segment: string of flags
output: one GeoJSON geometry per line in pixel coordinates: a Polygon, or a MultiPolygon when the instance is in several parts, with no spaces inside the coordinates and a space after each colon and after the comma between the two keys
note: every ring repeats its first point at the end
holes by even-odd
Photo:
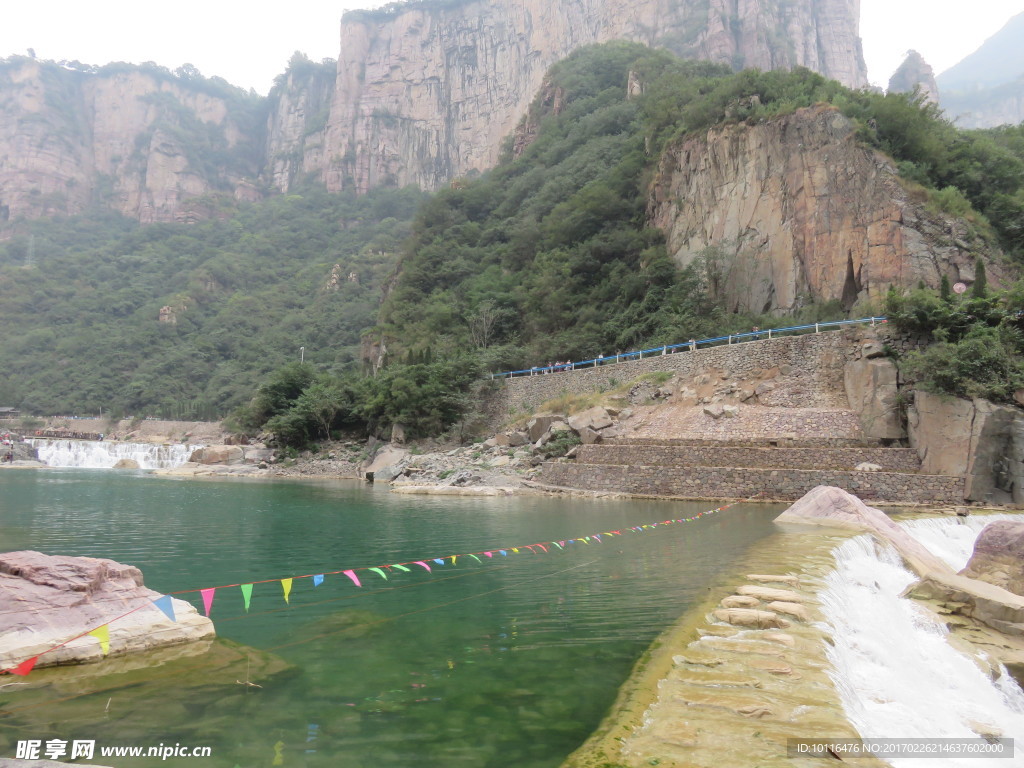
{"type": "Polygon", "coordinates": [[[82,633],[43,651],[13,667],[0,670],[0,674],[29,675],[41,656],[61,648],[82,637],[92,636],[99,642],[102,655],[109,655],[110,640],[109,625],[148,606],[156,607],[172,622],[176,621],[172,595],[179,595],[199,593],[206,617],[210,617],[217,590],[240,588],[245,612],[249,613],[254,584],[280,583],[285,603],[290,605],[290,596],[296,579],[311,579],[314,589],[322,584],[327,576],[340,575],[347,577],[356,588],[365,586],[359,573],[372,573],[385,581],[389,581],[389,574],[413,572],[415,565],[430,573],[436,568],[448,565],[453,567],[461,557],[464,562],[469,559],[481,564],[488,560],[529,552],[535,554],[563,551],[572,544],[592,545],[604,543],[605,539],[632,533],[641,533],[674,524],[692,522],[727,509],[737,504],[752,501],[761,493],[746,499],[684,517],[570,538],[461,554],[455,554],[417,560],[351,568],[283,578],[276,578],[171,592],[153,600],[145,602],[97,627],[82,633]]]}

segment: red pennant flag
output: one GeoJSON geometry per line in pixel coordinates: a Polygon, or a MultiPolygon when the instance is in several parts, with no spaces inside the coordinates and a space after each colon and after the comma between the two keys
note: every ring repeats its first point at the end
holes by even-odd
{"type": "Polygon", "coordinates": [[[39,657],[35,656],[6,671],[15,675],[24,676],[28,675],[34,667],[39,657]]]}

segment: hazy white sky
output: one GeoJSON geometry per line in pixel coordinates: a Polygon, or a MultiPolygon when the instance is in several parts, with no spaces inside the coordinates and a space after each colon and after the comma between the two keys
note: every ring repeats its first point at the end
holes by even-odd
{"type": "MultiPolygon", "coordinates": [[[[339,20],[345,9],[373,7],[383,4],[380,0],[290,0],[271,2],[227,0],[176,0],[170,3],[144,3],[137,0],[19,0],[6,3],[0,26],[0,57],[24,53],[31,47],[40,58],[77,60],[91,64],[153,61],[173,69],[188,61],[208,76],[217,75],[237,85],[266,93],[295,50],[301,50],[315,60],[338,57],[339,20]]],[[[862,0],[861,33],[871,81],[884,86],[908,49],[917,49],[939,74],[973,51],[1012,16],[1024,10],[1024,0],[862,0]]]]}

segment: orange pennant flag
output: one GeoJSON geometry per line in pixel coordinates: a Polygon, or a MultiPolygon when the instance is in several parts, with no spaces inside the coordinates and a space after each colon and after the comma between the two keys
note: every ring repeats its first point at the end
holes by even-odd
{"type": "Polygon", "coordinates": [[[89,632],[88,634],[97,638],[100,643],[102,653],[105,657],[109,652],[109,625],[104,625],[89,632]]]}

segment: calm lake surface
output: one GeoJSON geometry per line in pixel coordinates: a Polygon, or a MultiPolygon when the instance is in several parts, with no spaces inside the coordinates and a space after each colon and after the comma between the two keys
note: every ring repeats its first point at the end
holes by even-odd
{"type": "MultiPolygon", "coordinates": [[[[434,570],[391,571],[389,581],[360,570],[361,589],[342,575],[330,575],[316,588],[311,579],[296,579],[287,605],[279,582],[255,585],[248,615],[239,587],[217,589],[211,615],[221,639],[208,653],[174,658],[180,651],[135,666],[128,658],[58,670],[38,670],[24,680],[32,685],[0,687],[0,757],[13,757],[17,739],[95,739],[98,746],[210,746],[213,756],[205,759],[97,758],[92,762],[117,766],[337,766],[359,768],[555,767],[597,727],[634,664],[656,635],[682,615],[752,545],[769,534],[780,505],[740,505],[710,517],[543,552],[497,555],[497,549],[573,538],[688,516],[717,504],[515,497],[503,498],[418,497],[348,482],[191,481],[101,470],[4,471],[0,477],[0,546],[3,550],[32,549],[47,553],[107,557],[140,567],[150,588],[170,592],[419,560],[427,560],[434,570]],[[432,559],[486,550],[496,555],[438,566],[432,559]]],[[[180,595],[201,608],[199,593],[180,595]]]]}

